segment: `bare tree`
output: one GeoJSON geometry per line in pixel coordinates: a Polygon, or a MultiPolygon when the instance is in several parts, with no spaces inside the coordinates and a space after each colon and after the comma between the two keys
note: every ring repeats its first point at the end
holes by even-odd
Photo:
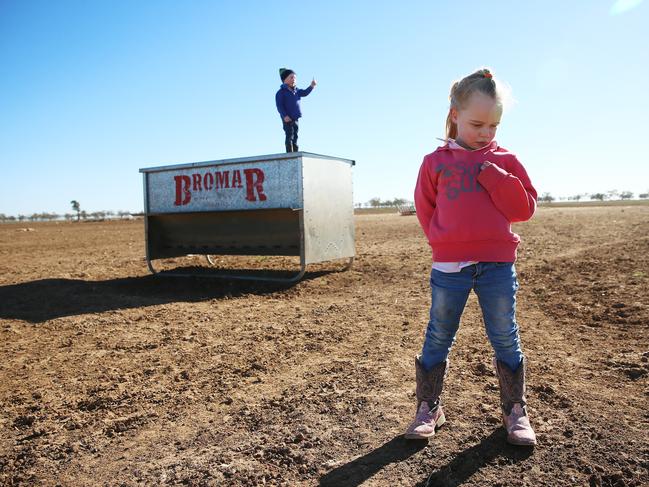
{"type": "Polygon", "coordinates": [[[539,199],[539,201],[544,202],[550,203],[556,199],[548,192],[545,192],[539,199]]]}
{"type": "Polygon", "coordinates": [[[81,216],[80,204],[78,201],[74,200],[70,201],[73,211],[76,211],[77,215],[77,221],[79,221],[81,216]]]}
{"type": "Polygon", "coordinates": [[[381,206],[382,202],[380,198],[378,197],[374,197],[369,200],[369,205],[374,208],[381,206]]]}

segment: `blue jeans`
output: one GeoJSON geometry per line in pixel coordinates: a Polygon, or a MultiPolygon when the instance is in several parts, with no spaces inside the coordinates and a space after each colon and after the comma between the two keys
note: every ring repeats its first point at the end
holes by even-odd
{"type": "Polygon", "coordinates": [[[462,313],[472,288],[478,297],[488,337],[495,352],[496,358],[508,365],[512,371],[516,371],[523,358],[518,326],[515,317],[516,293],[519,286],[514,265],[510,262],[481,262],[463,268],[460,272],[446,273],[433,269],[430,281],[432,293],[430,316],[420,361],[426,371],[446,359],[454,342],[462,313]]]}

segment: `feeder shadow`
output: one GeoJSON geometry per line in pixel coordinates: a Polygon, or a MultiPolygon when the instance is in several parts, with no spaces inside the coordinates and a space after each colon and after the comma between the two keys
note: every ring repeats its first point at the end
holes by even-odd
{"type": "Polygon", "coordinates": [[[406,440],[401,434],[380,447],[350,462],[335,469],[321,477],[319,485],[323,487],[327,487],[358,486],[370,478],[387,465],[405,460],[414,454],[426,447],[427,442],[406,440]]]}
{"type": "MultiPolygon", "coordinates": [[[[98,281],[90,281],[74,279],[43,279],[11,285],[0,286],[0,319],[15,319],[38,323],[61,317],[163,304],[177,302],[198,302],[208,300],[236,297],[249,294],[264,295],[286,290],[298,283],[285,283],[207,278],[201,276],[201,269],[191,267],[174,270],[180,273],[198,273],[198,277],[158,276],[151,275],[98,281]]],[[[302,280],[311,280],[337,271],[306,272],[302,280]]],[[[284,271],[266,271],[263,276],[288,278],[291,274],[284,271]]],[[[259,270],[243,269],[236,272],[242,275],[260,275],[259,270]]]]}

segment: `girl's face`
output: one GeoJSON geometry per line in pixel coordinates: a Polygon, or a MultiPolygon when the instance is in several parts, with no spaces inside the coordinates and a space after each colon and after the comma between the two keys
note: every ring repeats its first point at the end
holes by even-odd
{"type": "Polygon", "coordinates": [[[452,121],[457,125],[457,133],[456,142],[460,145],[468,149],[473,150],[481,148],[489,144],[495,137],[496,133],[502,114],[502,106],[495,100],[489,96],[481,92],[474,92],[470,96],[465,106],[458,110],[452,107],[451,112],[452,121]]]}

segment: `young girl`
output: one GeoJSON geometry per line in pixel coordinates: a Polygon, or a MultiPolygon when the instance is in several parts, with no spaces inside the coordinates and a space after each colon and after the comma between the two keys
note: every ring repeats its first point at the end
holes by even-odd
{"type": "Polygon", "coordinates": [[[499,146],[494,139],[503,112],[503,92],[488,69],[481,69],[452,84],[450,96],[450,107],[446,125],[446,143],[424,158],[415,188],[415,201],[418,218],[432,248],[433,263],[430,281],[432,292],[430,317],[421,354],[415,358],[417,407],[416,416],[404,437],[412,439],[424,439],[434,436],[436,427],[446,422],[439,398],[449,363],[448,358],[469,293],[473,289],[478,297],[488,337],[495,352],[494,366],[499,380],[501,405],[508,442],[518,445],[535,445],[536,437],[527,417],[525,395],[525,362],[515,318],[516,293],[518,285],[514,264],[519,236],[511,231],[511,223],[529,220],[535,211],[537,194],[525,170],[514,154],[499,146]]]}

